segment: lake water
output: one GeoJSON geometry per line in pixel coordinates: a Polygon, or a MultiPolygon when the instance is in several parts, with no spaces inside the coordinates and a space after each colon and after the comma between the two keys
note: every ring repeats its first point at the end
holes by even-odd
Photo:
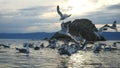
{"type": "MultiPolygon", "coordinates": [[[[23,43],[26,42],[32,42],[36,43],[41,42],[45,44],[46,47],[48,44],[48,42],[43,40],[35,40],[19,39],[0,39],[0,43],[7,44],[5,45],[11,44],[10,47],[11,48],[4,48],[0,47],[0,68],[89,68],[102,67],[100,68],[109,67],[107,68],[112,67],[110,68],[114,67],[119,68],[120,66],[120,44],[118,44],[118,50],[110,51],[105,51],[107,52],[102,51],[99,53],[93,53],[93,50],[81,50],[74,54],[70,56],[62,55],[62,56],[58,54],[58,53],[56,49],[44,48],[39,50],[35,50],[31,48],[30,49],[30,55],[27,57],[25,54],[17,53],[16,48],[15,50],[16,47],[21,48],[23,47],[23,43]]],[[[106,41],[103,43],[108,43],[106,44],[111,45],[113,41],[106,41]]]]}

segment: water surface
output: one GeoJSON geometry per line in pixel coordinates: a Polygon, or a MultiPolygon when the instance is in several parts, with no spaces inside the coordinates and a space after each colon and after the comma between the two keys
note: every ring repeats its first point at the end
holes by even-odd
{"type": "MultiPolygon", "coordinates": [[[[22,46],[24,42],[33,42],[37,44],[39,42],[41,42],[45,44],[46,47],[48,44],[48,42],[44,40],[36,40],[14,39],[0,39],[0,43],[6,44],[6,45],[10,44],[10,48],[6,48],[0,47],[0,68],[62,68],[66,67],[71,68],[86,68],[103,67],[120,67],[120,44],[118,44],[118,50],[103,52],[105,51],[101,51],[101,52],[96,54],[95,52],[94,54],[92,49],[90,50],[83,50],[79,51],[71,56],[66,56],[66,55],[61,56],[58,54],[56,49],[53,49],[45,48],[35,51],[34,49],[30,48],[30,55],[28,57],[24,54],[16,53],[18,52],[14,49],[17,47],[20,48],[24,47],[22,46]]],[[[103,43],[108,43],[106,44],[111,45],[113,41],[107,41],[103,43]]]]}

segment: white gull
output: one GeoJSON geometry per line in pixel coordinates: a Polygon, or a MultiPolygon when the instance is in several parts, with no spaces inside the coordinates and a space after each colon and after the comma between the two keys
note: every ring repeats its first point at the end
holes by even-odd
{"type": "Polygon", "coordinates": [[[71,16],[71,14],[67,15],[69,14],[62,14],[62,12],[60,10],[59,5],[57,5],[57,11],[60,16],[60,20],[63,20],[71,16]]]}

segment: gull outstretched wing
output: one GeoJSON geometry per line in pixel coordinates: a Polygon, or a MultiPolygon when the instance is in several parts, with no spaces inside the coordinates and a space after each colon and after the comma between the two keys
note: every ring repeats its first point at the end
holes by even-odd
{"type": "Polygon", "coordinates": [[[58,14],[62,17],[64,15],[60,12],[59,5],[57,5],[57,6],[57,10],[58,14]]]}

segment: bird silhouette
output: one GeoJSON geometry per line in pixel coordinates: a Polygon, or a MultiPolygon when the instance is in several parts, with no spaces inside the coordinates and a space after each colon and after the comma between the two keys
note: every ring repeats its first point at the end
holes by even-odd
{"type": "Polygon", "coordinates": [[[60,20],[63,20],[71,16],[71,14],[67,15],[69,14],[62,14],[62,12],[60,10],[59,5],[57,5],[57,12],[60,16],[60,20]]]}
{"type": "Polygon", "coordinates": [[[118,32],[116,23],[118,22],[114,21],[112,25],[113,26],[108,25],[109,28],[113,29],[117,32],[118,32]]]}
{"type": "Polygon", "coordinates": [[[99,39],[101,38],[101,34],[109,28],[109,25],[105,24],[105,25],[99,28],[98,31],[94,31],[94,32],[99,39]]]}

